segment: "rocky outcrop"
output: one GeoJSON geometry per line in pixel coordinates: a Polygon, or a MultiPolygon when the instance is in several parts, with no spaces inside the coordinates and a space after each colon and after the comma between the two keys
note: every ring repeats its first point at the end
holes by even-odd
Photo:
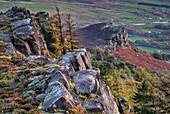
{"type": "Polygon", "coordinates": [[[108,46],[109,46],[115,50],[116,50],[117,45],[121,47],[126,46],[129,44],[128,41],[128,34],[124,29],[123,27],[119,32],[118,34],[111,38],[111,40],[109,42],[108,46]]]}
{"type": "MultiPolygon", "coordinates": [[[[107,85],[100,79],[100,70],[95,68],[92,68],[89,57],[86,51],[86,49],[78,49],[73,52],[70,52],[64,55],[59,59],[62,64],[62,66],[54,62],[51,62],[51,59],[46,59],[50,62],[46,62],[42,67],[33,69],[31,70],[35,72],[44,71],[48,71],[49,74],[45,76],[46,75],[38,75],[31,78],[32,81],[29,83],[27,87],[31,90],[36,88],[42,91],[42,93],[36,96],[42,103],[42,111],[50,112],[54,112],[65,113],[69,111],[74,111],[74,113],[79,113],[75,110],[83,111],[87,110],[87,113],[94,113],[115,114],[119,114],[118,108],[115,101],[111,91],[107,85]],[[80,65],[82,64],[84,65],[84,69],[79,69],[79,65],[80,65]],[[81,64],[78,59],[77,61],[77,56],[81,57],[81,64]],[[79,107],[78,109],[76,108],[79,107]]],[[[41,56],[37,56],[38,59],[41,56]]],[[[28,57],[25,61],[27,61],[28,57]]],[[[31,96],[28,97],[31,98],[31,96]]]]}
{"type": "Polygon", "coordinates": [[[6,40],[3,42],[8,42],[8,44],[7,44],[9,49],[7,49],[7,53],[6,54],[16,55],[16,50],[17,50],[27,56],[34,54],[35,55],[42,55],[44,50],[45,50],[45,45],[43,41],[43,37],[39,31],[38,27],[37,26],[37,22],[35,21],[35,17],[30,14],[29,10],[28,10],[25,8],[11,7],[13,8],[1,14],[0,15],[0,19],[3,20],[3,26],[7,26],[7,29],[9,29],[9,31],[2,34],[0,34],[1,39],[6,40]]]}

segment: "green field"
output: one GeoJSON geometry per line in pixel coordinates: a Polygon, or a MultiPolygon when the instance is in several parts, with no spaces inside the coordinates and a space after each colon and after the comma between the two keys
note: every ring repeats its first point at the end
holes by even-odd
{"type": "MultiPolygon", "coordinates": [[[[31,12],[45,11],[53,13],[55,12],[55,7],[56,5],[60,8],[62,12],[67,12],[72,14],[78,25],[80,27],[99,22],[101,22],[109,20],[113,18],[115,23],[120,24],[118,25],[128,26],[139,23],[148,23],[153,21],[155,20],[144,20],[145,15],[146,16],[159,17],[159,15],[155,15],[153,12],[164,10],[166,8],[160,8],[141,5],[138,5],[136,0],[135,1],[131,0],[127,0],[124,2],[122,2],[118,0],[113,0],[118,4],[110,6],[101,4],[94,4],[75,2],[68,2],[49,0],[49,2],[48,2],[44,0],[32,0],[32,2],[21,2],[17,1],[9,2],[11,1],[0,0],[0,11],[4,12],[13,6],[24,7],[28,8],[31,12]],[[141,8],[141,10],[137,10],[137,8],[141,8]],[[127,2],[130,1],[131,3],[127,2]]],[[[148,3],[154,3],[169,4],[169,2],[162,2],[159,0],[156,2],[153,0],[149,0],[148,3]]],[[[148,2],[145,0],[140,0],[140,2],[148,2]]],[[[170,9],[166,9],[166,12],[170,12],[170,9]]],[[[137,27],[140,29],[145,29],[142,27],[137,27]]],[[[168,19],[170,18],[165,18],[168,19]]]]}
{"type": "Polygon", "coordinates": [[[129,37],[128,39],[133,42],[137,40],[142,40],[146,39],[147,40],[151,40],[153,38],[149,38],[140,36],[137,36],[133,37],[129,37]]]}
{"type": "Polygon", "coordinates": [[[164,51],[168,52],[170,50],[164,49],[155,48],[143,46],[137,46],[138,48],[144,51],[150,52],[154,52],[159,50],[160,51],[164,51]]]}
{"type": "MultiPolygon", "coordinates": [[[[156,32],[163,32],[166,30],[160,29],[156,29],[154,28],[156,24],[152,24],[152,22],[159,21],[170,21],[170,8],[142,5],[138,5],[138,2],[151,3],[159,5],[169,5],[170,7],[170,3],[169,0],[102,0],[95,3],[86,3],[75,0],[75,2],[68,2],[68,0],[63,1],[65,0],[60,1],[56,0],[32,0],[32,2],[25,2],[17,1],[9,2],[11,1],[0,0],[0,12],[3,12],[11,8],[12,6],[25,7],[34,13],[41,11],[44,11],[52,13],[51,14],[55,13],[55,6],[58,6],[63,14],[70,13],[71,13],[73,21],[77,22],[77,27],[79,28],[93,24],[103,22],[110,21],[110,19],[113,19],[114,24],[118,26],[123,26],[137,30],[142,33],[149,32],[147,31],[156,32]],[[133,24],[141,24],[139,23],[144,23],[147,25],[136,26],[133,24]],[[150,19],[145,19],[145,17],[154,17],[154,18],[150,19]],[[162,19],[163,20],[155,19],[155,18],[156,17],[161,17],[162,19]],[[106,4],[110,1],[113,1],[113,4],[106,4]],[[102,4],[101,1],[105,1],[102,4]]],[[[145,39],[149,40],[152,38],[141,37],[139,34],[139,36],[128,38],[132,41],[145,39]]],[[[162,25],[170,25],[170,23],[165,23],[162,25]]],[[[162,34],[163,38],[168,36],[163,34],[162,34]]],[[[156,39],[156,37],[151,39],[156,39]]],[[[62,17],[65,18],[65,16],[62,17]]]]}

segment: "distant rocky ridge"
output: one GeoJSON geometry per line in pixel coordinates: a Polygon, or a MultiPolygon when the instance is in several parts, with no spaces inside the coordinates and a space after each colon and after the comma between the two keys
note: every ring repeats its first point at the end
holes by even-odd
{"type": "Polygon", "coordinates": [[[80,43],[87,47],[92,47],[101,46],[109,51],[111,55],[120,59],[123,61],[130,62],[130,63],[147,69],[152,70],[158,67],[161,68],[166,69],[170,69],[170,64],[167,63],[163,61],[153,58],[148,52],[138,49],[132,42],[128,40],[128,34],[126,31],[126,29],[118,26],[114,26],[112,23],[109,27],[108,24],[112,22],[107,22],[109,23],[101,23],[95,24],[82,28],[78,30],[79,34],[78,38],[83,40],[81,41],[84,41],[80,43]]]}

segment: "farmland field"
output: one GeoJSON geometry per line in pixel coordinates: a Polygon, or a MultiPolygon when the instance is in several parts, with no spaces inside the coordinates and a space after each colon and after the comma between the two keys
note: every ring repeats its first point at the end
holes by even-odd
{"type": "Polygon", "coordinates": [[[148,52],[154,52],[159,50],[160,51],[167,51],[168,52],[170,50],[164,49],[155,48],[143,46],[136,46],[140,49],[148,52]]]}
{"type": "MultiPolygon", "coordinates": [[[[160,36],[162,40],[165,37],[170,37],[166,34],[165,36],[165,30],[161,28],[162,29],[158,29],[154,27],[157,25],[170,26],[170,1],[168,0],[114,0],[102,0],[97,2],[93,2],[96,0],[91,0],[91,2],[86,2],[85,0],[81,0],[81,2],[78,0],[59,0],[61,1],[55,0],[31,0],[31,2],[12,1],[0,0],[0,12],[3,12],[11,8],[12,6],[25,7],[31,11],[32,13],[36,13],[38,11],[43,11],[50,12],[51,14],[55,13],[55,6],[58,6],[63,14],[70,13],[71,13],[73,19],[77,24],[77,28],[81,28],[89,25],[92,24],[103,22],[110,21],[110,19],[113,19],[113,23],[117,26],[124,26],[131,29],[139,31],[140,33],[134,37],[128,38],[132,41],[145,39],[150,40],[154,40],[160,36]],[[152,35],[154,37],[146,37],[139,34],[141,34],[147,33],[145,32],[150,32],[154,34],[154,32],[161,32],[161,34],[156,36],[157,35],[152,35]],[[139,5],[139,1],[141,3],[145,3],[154,4],[153,6],[145,5],[139,5]],[[152,22],[168,22],[166,23],[154,23],[152,22]],[[161,7],[161,5],[165,5],[168,7],[161,7]],[[140,25],[140,24],[144,24],[145,25],[140,25]],[[75,2],[70,2],[73,1],[75,2]]],[[[63,18],[65,17],[64,15],[63,18]]],[[[132,35],[134,34],[133,32],[132,35]]]]}

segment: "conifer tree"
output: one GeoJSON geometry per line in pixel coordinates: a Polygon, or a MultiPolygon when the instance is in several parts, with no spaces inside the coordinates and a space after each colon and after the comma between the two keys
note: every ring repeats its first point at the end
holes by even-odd
{"type": "Polygon", "coordinates": [[[51,29],[53,34],[53,38],[55,38],[55,42],[51,44],[53,45],[52,46],[56,47],[55,48],[55,54],[57,58],[58,58],[63,55],[67,53],[68,51],[68,43],[64,36],[63,28],[64,26],[64,22],[62,22],[62,20],[60,12],[58,7],[56,7],[57,14],[53,15],[50,20],[51,29]]]}
{"type": "Polygon", "coordinates": [[[135,93],[133,100],[137,101],[134,103],[138,103],[138,106],[133,108],[138,108],[139,111],[139,107],[141,107],[139,112],[142,113],[149,113],[154,110],[148,108],[150,107],[154,107],[153,103],[154,101],[154,96],[152,95],[153,93],[153,89],[147,84],[147,80],[145,80],[142,82],[142,86],[138,88],[137,89],[138,92],[135,93]],[[149,106],[150,105],[152,106],[149,106]]]}
{"type": "Polygon", "coordinates": [[[59,8],[56,6],[57,15],[58,23],[57,21],[57,26],[59,30],[60,44],[61,42],[62,52],[64,54],[66,54],[68,51],[67,47],[68,43],[64,36],[63,30],[64,24],[64,22],[62,22],[62,19],[59,8]]]}
{"type": "Polygon", "coordinates": [[[78,34],[75,30],[75,28],[76,24],[74,24],[71,18],[71,15],[69,14],[68,13],[66,22],[67,26],[67,30],[66,28],[67,34],[67,39],[70,44],[69,49],[70,47],[69,51],[74,51],[74,49],[78,49],[79,46],[78,46],[80,42],[81,41],[78,41],[76,36],[78,36],[78,34]]]}
{"type": "Polygon", "coordinates": [[[59,29],[57,25],[58,25],[58,20],[57,15],[53,15],[50,20],[50,29],[53,35],[53,37],[55,40],[55,42],[51,44],[51,45],[55,47],[55,51],[54,52],[57,58],[58,58],[62,55],[61,46],[60,40],[60,36],[59,33],[60,35],[59,29]]]}

